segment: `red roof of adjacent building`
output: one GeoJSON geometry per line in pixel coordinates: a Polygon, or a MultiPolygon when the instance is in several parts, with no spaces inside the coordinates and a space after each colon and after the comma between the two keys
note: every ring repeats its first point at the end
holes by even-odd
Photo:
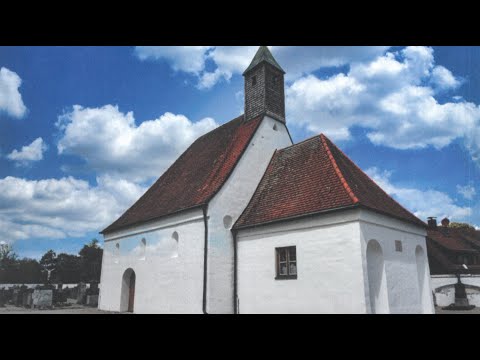
{"type": "Polygon", "coordinates": [[[476,251],[480,246],[479,234],[473,230],[440,226],[434,229],[430,228],[427,231],[427,237],[442,247],[449,250],[458,251],[476,251]]]}
{"type": "Polygon", "coordinates": [[[400,205],[386,193],[325,136],[322,134],[290,147],[276,151],[256,191],[247,207],[236,223],[234,227],[239,228],[253,226],[296,217],[311,214],[359,206],[425,227],[427,225],[400,205]]]}
{"type": "Polygon", "coordinates": [[[458,262],[457,255],[463,255],[467,254],[478,257],[480,253],[480,232],[473,229],[438,226],[438,227],[428,229],[426,241],[427,245],[427,250],[431,273],[434,274],[480,273],[480,264],[474,262],[468,264],[467,270],[458,262]]]}
{"type": "Polygon", "coordinates": [[[105,234],[126,227],[150,221],[164,216],[205,205],[217,193],[232,172],[255,132],[263,117],[259,117],[245,123],[243,115],[198,138],[149,189],[143,196],[116,221],[101,232],[105,234]]]}

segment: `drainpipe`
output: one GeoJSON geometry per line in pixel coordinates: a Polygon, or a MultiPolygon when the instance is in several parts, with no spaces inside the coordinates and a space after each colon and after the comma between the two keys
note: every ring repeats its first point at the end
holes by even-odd
{"type": "Polygon", "coordinates": [[[207,310],[207,276],[208,254],[208,220],[207,216],[208,208],[208,204],[203,207],[204,225],[205,230],[204,245],[204,263],[203,286],[203,298],[202,305],[203,313],[208,315],[207,310]]]}
{"type": "Polygon", "coordinates": [[[233,239],[234,253],[234,292],[233,296],[234,308],[234,314],[238,314],[239,312],[237,288],[237,232],[236,230],[232,230],[233,239]]]}

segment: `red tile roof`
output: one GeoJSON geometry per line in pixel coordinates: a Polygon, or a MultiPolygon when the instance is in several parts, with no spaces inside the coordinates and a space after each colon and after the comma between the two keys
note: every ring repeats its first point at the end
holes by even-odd
{"type": "Polygon", "coordinates": [[[263,116],[244,123],[244,117],[241,116],[198,138],[149,189],[141,198],[118,219],[104,230],[103,234],[112,232],[122,228],[153,220],[164,216],[205,205],[217,193],[232,172],[259,125],[263,116]]]}
{"type": "Polygon", "coordinates": [[[480,256],[480,232],[472,229],[458,228],[454,228],[450,227],[446,228],[440,226],[434,229],[428,228],[426,242],[431,274],[445,274],[468,273],[476,274],[480,273],[480,264],[468,264],[468,269],[463,268],[461,264],[456,263],[457,255],[463,255],[467,254],[480,256]]]}
{"type": "Polygon", "coordinates": [[[439,227],[435,229],[428,228],[427,233],[427,237],[432,241],[444,248],[449,250],[458,251],[474,251],[480,247],[480,242],[478,238],[478,233],[476,236],[473,230],[470,235],[468,230],[448,227],[449,228],[439,227]]]}
{"type": "Polygon", "coordinates": [[[310,214],[359,206],[425,227],[426,225],[387,194],[326,137],[322,134],[290,147],[276,151],[256,191],[247,207],[235,224],[234,228],[239,228],[253,226],[310,214]]]}

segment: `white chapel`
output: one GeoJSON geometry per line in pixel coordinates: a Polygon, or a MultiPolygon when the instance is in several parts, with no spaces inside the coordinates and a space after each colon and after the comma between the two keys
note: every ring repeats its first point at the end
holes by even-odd
{"type": "Polygon", "coordinates": [[[243,115],[198,138],[165,172],[135,204],[103,231],[104,247],[101,276],[99,308],[108,311],[169,314],[174,313],[246,314],[251,313],[434,313],[426,248],[426,225],[387,194],[322,133],[294,145],[288,131],[285,113],[284,72],[267,47],[262,46],[243,75],[245,82],[245,107],[243,115]]]}

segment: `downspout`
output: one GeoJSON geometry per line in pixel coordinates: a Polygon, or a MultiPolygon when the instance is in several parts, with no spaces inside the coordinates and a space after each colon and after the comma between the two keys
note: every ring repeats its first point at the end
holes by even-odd
{"type": "Polygon", "coordinates": [[[203,286],[203,298],[202,305],[203,313],[208,315],[207,310],[207,275],[208,253],[208,220],[207,216],[208,208],[208,204],[207,204],[201,209],[203,210],[204,222],[205,233],[204,242],[204,263],[203,286]]]}
{"type": "Polygon", "coordinates": [[[237,291],[238,293],[237,286],[237,230],[232,230],[233,239],[234,253],[234,284],[233,289],[234,293],[233,295],[233,299],[234,305],[233,303],[234,310],[234,314],[238,314],[239,312],[238,296],[237,291]]]}

